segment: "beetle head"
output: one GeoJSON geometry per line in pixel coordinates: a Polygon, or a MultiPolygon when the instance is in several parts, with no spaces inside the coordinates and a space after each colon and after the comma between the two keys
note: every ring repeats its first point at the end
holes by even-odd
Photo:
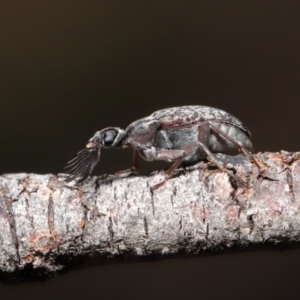
{"type": "Polygon", "coordinates": [[[76,157],[70,161],[68,163],[66,168],[70,174],[65,181],[69,182],[74,180],[78,183],[84,181],[91,173],[98,162],[100,158],[101,150],[102,147],[119,147],[122,140],[125,135],[124,130],[119,128],[109,127],[95,133],[86,146],[86,148],[77,153],[76,157]]]}
{"type": "Polygon", "coordinates": [[[94,135],[89,141],[89,142],[86,146],[87,148],[100,147],[108,148],[111,147],[120,147],[120,143],[122,140],[124,136],[124,130],[114,127],[109,127],[97,132],[94,135]]]}

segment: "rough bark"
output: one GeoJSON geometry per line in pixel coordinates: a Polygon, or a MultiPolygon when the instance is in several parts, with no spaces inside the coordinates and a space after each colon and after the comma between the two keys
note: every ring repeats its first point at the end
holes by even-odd
{"type": "Polygon", "coordinates": [[[150,187],[163,180],[163,172],[157,172],[147,177],[141,176],[102,179],[90,178],[82,185],[65,184],[63,175],[7,174],[0,177],[0,269],[4,277],[11,276],[51,275],[67,266],[78,263],[78,259],[91,260],[96,257],[112,258],[117,257],[143,257],[183,253],[188,254],[196,254],[201,252],[228,248],[234,246],[244,247],[254,244],[275,243],[298,243],[300,239],[300,157],[299,153],[282,152],[278,153],[260,153],[255,156],[261,167],[260,169],[245,156],[226,156],[221,154],[217,156],[238,179],[238,183],[225,173],[210,167],[202,162],[185,170],[181,170],[163,186],[151,193],[150,187]]]}

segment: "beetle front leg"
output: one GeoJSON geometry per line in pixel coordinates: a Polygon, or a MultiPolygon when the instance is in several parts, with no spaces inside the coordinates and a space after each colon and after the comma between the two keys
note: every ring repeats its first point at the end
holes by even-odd
{"type": "Polygon", "coordinates": [[[139,172],[138,155],[138,151],[135,149],[133,149],[133,163],[131,168],[115,172],[116,175],[120,175],[127,176],[135,174],[138,174],[139,172]]]}

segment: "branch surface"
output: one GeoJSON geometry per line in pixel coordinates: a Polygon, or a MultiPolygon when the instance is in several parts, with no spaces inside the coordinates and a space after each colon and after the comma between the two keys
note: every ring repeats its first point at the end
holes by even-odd
{"type": "Polygon", "coordinates": [[[182,253],[195,254],[205,251],[222,249],[237,246],[243,247],[254,244],[272,243],[276,244],[284,242],[298,243],[300,239],[300,153],[290,153],[283,151],[279,153],[259,153],[254,156],[262,167],[260,169],[244,155],[232,156],[216,155],[243,184],[239,184],[225,173],[208,167],[208,163],[200,163],[183,171],[179,169],[177,175],[151,194],[150,187],[164,180],[163,172],[157,172],[149,176],[140,176],[102,179],[90,178],[83,184],[76,186],[65,183],[63,175],[7,174],[0,176],[0,271],[4,274],[22,274],[30,272],[45,275],[53,274],[83,257],[87,259],[94,257],[142,257],[182,253]]]}

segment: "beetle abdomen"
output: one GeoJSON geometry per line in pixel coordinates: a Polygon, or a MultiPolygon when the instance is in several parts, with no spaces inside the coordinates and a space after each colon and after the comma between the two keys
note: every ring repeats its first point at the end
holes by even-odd
{"type": "MultiPolygon", "coordinates": [[[[214,126],[219,128],[223,132],[235,140],[239,141],[243,147],[250,151],[253,151],[253,146],[251,141],[248,135],[240,127],[234,126],[230,124],[217,122],[209,122],[214,126]]],[[[237,146],[235,145],[226,138],[213,130],[210,130],[209,145],[209,150],[214,153],[222,153],[233,154],[238,152],[237,146]]]]}

